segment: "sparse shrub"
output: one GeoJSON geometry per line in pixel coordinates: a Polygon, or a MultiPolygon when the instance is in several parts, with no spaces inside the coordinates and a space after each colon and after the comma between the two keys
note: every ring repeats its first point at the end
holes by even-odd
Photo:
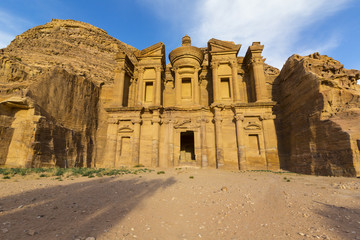
{"type": "Polygon", "coordinates": [[[42,168],[36,168],[32,169],[33,172],[38,173],[42,173],[48,171],[46,169],[42,168]]]}
{"type": "Polygon", "coordinates": [[[65,171],[63,168],[57,168],[55,174],[55,176],[63,176],[65,171]]]}
{"type": "Polygon", "coordinates": [[[194,176],[189,176],[190,179],[194,179],[194,176]]]}
{"type": "Polygon", "coordinates": [[[133,167],[136,168],[144,167],[144,165],[142,164],[138,164],[133,167]]]}
{"type": "Polygon", "coordinates": [[[159,171],[157,172],[158,176],[160,174],[165,174],[165,172],[163,171],[159,171]]]}

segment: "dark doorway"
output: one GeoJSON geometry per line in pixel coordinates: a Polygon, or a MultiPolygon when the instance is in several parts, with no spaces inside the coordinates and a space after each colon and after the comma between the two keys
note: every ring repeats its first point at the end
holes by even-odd
{"type": "Polygon", "coordinates": [[[184,132],[181,132],[180,138],[181,136],[180,147],[180,161],[183,162],[190,162],[195,161],[194,141],[194,132],[192,131],[188,131],[184,132]]]}

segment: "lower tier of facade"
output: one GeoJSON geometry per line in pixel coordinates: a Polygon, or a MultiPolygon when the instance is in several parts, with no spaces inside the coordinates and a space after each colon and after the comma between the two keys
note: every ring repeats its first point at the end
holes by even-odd
{"type": "Polygon", "coordinates": [[[240,106],[214,106],[207,108],[190,109],[174,108],[155,108],[149,109],[119,108],[108,108],[108,121],[107,129],[103,131],[104,144],[97,149],[97,156],[95,162],[95,167],[116,167],[142,165],[148,167],[177,167],[186,166],[249,170],[258,169],[265,170],[270,169],[275,170],[280,168],[278,154],[276,133],[272,111],[273,103],[254,104],[240,106]]]}

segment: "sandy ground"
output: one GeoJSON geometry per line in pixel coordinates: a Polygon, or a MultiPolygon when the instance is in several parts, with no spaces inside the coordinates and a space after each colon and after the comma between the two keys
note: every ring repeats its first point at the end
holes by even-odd
{"type": "Polygon", "coordinates": [[[114,177],[88,178],[82,177],[60,181],[49,178],[20,177],[0,181],[0,239],[62,239],[66,240],[73,239],[103,240],[108,239],[259,239],[360,239],[360,179],[350,178],[305,176],[289,173],[278,174],[266,172],[236,172],[217,170],[185,169],[165,169],[165,174],[147,173],[114,177]]]}

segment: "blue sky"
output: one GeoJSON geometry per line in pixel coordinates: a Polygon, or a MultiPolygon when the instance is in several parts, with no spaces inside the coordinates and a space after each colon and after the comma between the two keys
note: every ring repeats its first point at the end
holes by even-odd
{"type": "Polygon", "coordinates": [[[316,51],[330,56],[344,64],[346,68],[360,69],[360,0],[354,0],[187,0],[104,0],[100,1],[86,0],[0,0],[0,48],[6,47],[15,36],[20,34],[30,28],[50,22],[52,18],[77,20],[89,23],[105,30],[112,36],[139,49],[145,48],[160,41],[165,43],[167,53],[180,45],[182,36],[188,34],[192,39],[193,46],[204,47],[210,38],[233,41],[243,44],[239,55],[244,55],[248,46],[254,41],[260,41],[265,47],[263,54],[268,64],[281,68],[288,57],[295,53],[302,55],[307,55],[316,51]]]}

